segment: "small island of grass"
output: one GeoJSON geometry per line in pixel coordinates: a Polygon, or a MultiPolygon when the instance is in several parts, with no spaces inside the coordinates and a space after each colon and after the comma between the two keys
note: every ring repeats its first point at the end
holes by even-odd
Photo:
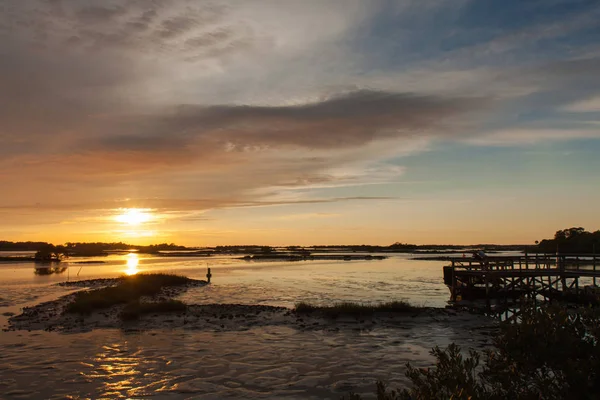
{"type": "Polygon", "coordinates": [[[493,321],[485,321],[466,313],[458,317],[456,311],[413,306],[404,301],[393,301],[382,303],[361,303],[345,302],[323,306],[304,302],[296,304],[295,308],[271,305],[212,303],[191,304],[182,302],[178,297],[188,289],[207,285],[206,281],[162,273],[155,273],[83,281],[63,282],[57,285],[81,290],[35,306],[24,308],[22,314],[10,317],[8,330],[42,330],[68,332],[80,332],[104,328],[117,328],[134,331],[181,328],[217,331],[230,330],[246,330],[254,327],[275,326],[288,326],[303,330],[317,330],[338,331],[342,329],[372,329],[378,327],[412,326],[442,319],[456,324],[467,325],[489,324],[493,321]]]}
{"type": "Polygon", "coordinates": [[[150,299],[164,293],[165,288],[186,286],[198,281],[183,276],[157,273],[155,274],[141,274],[120,278],[115,285],[76,293],[71,303],[66,306],[65,312],[88,315],[97,310],[109,308],[116,305],[125,305],[120,315],[122,319],[128,320],[137,318],[140,314],[163,312],[185,311],[185,304],[176,300],[162,298],[157,301],[143,301],[142,298],[150,299]]]}

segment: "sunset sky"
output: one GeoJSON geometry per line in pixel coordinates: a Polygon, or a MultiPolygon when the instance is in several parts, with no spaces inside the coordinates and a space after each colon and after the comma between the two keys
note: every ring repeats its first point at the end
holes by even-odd
{"type": "Polygon", "coordinates": [[[0,240],[86,241],[171,242],[188,245],[247,244],[391,244],[398,241],[413,243],[533,243],[571,225],[600,230],[600,3],[596,0],[442,0],[187,1],[0,0],[0,240]]]}

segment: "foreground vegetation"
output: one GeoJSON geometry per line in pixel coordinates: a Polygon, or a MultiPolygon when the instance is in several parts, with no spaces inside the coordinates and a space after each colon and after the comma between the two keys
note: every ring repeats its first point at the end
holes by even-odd
{"type": "Polygon", "coordinates": [[[417,308],[404,301],[393,301],[379,304],[363,304],[351,302],[343,302],[328,306],[319,306],[304,302],[297,303],[295,306],[296,313],[303,314],[317,312],[328,317],[335,317],[343,315],[360,316],[372,315],[379,312],[397,313],[410,312],[416,310],[417,308]]]}
{"type": "Polygon", "coordinates": [[[133,301],[127,304],[120,313],[120,318],[125,321],[134,320],[145,314],[169,313],[178,312],[185,312],[187,308],[186,304],[177,300],[168,300],[157,302],[143,303],[139,301],[133,301]]]}
{"type": "Polygon", "coordinates": [[[141,303],[140,298],[144,296],[150,297],[158,295],[163,288],[189,284],[192,280],[183,276],[156,273],[158,274],[140,274],[121,278],[118,285],[76,293],[73,300],[64,310],[68,313],[89,314],[96,310],[103,309],[122,304],[126,305],[121,316],[125,319],[131,319],[145,313],[185,310],[185,304],[171,300],[154,303],[141,303]]]}
{"type": "MultiPolygon", "coordinates": [[[[531,307],[523,310],[520,324],[504,324],[499,335],[494,341],[494,348],[482,353],[470,351],[468,355],[463,354],[459,346],[453,344],[444,350],[436,346],[431,353],[437,360],[434,368],[416,368],[407,363],[406,376],[413,382],[410,389],[388,390],[382,382],[377,382],[377,400],[409,400],[442,399],[465,400],[535,399],[554,400],[570,398],[577,399],[597,399],[600,392],[600,313],[593,309],[580,309],[575,312],[557,304],[538,309],[531,307]]],[[[351,393],[346,399],[357,400],[362,397],[351,393]]]]}

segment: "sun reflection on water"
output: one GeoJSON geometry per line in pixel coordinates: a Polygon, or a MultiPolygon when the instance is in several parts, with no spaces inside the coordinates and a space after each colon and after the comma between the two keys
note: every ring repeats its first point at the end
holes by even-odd
{"type": "MultiPolygon", "coordinates": [[[[112,345],[105,345],[99,353],[98,352],[90,365],[93,369],[90,373],[82,373],[87,379],[97,379],[103,382],[103,397],[111,398],[135,396],[141,396],[145,397],[153,394],[151,390],[146,390],[143,378],[148,378],[152,374],[140,372],[140,365],[144,361],[136,353],[135,349],[129,349],[127,343],[116,343],[112,345]]],[[[151,369],[151,365],[146,365],[151,369]]]]}
{"type": "Polygon", "coordinates": [[[130,253],[127,255],[127,259],[126,264],[127,268],[124,272],[128,275],[134,275],[138,273],[139,271],[138,267],[139,261],[139,259],[138,254],[134,253],[130,253]]]}

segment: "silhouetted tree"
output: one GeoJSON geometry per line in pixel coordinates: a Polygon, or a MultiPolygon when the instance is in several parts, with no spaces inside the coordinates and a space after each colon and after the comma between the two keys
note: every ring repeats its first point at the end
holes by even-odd
{"type": "Polygon", "coordinates": [[[60,261],[64,258],[65,254],[65,246],[55,246],[51,244],[48,244],[41,249],[37,251],[33,259],[38,262],[51,262],[60,261]]]}
{"type": "Polygon", "coordinates": [[[536,250],[540,252],[578,253],[591,253],[595,251],[600,251],[600,231],[590,232],[581,227],[574,227],[566,229],[560,230],[556,232],[553,239],[544,239],[537,245],[536,250]]]}

